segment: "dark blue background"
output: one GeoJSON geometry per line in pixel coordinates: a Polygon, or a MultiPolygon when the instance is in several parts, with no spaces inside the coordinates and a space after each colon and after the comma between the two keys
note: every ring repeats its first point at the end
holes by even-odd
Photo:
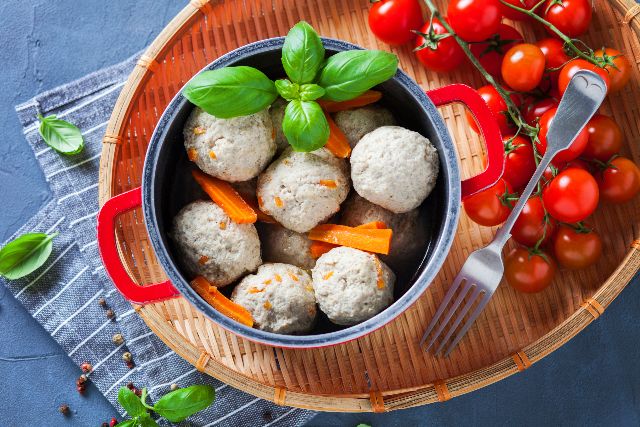
{"type": "MultiPolygon", "coordinates": [[[[0,130],[0,240],[4,240],[25,222],[51,196],[32,153],[23,139],[13,106],[41,92],[122,60],[148,45],[164,26],[188,2],[173,0],[40,0],[36,1],[2,0],[0,4],[0,130]]],[[[444,425],[615,425],[619,426],[640,425],[640,325],[637,314],[640,309],[639,281],[637,277],[598,321],[562,348],[528,370],[489,387],[445,403],[381,415],[361,414],[321,414],[312,421],[312,425],[355,425],[362,421],[377,426],[444,425]]],[[[96,389],[89,388],[84,396],[77,395],[74,383],[79,371],[50,337],[4,288],[0,289],[0,426],[68,425],[95,426],[115,415],[115,411],[96,389]],[[68,402],[74,412],[70,418],[63,418],[57,411],[58,404],[68,402]]]]}

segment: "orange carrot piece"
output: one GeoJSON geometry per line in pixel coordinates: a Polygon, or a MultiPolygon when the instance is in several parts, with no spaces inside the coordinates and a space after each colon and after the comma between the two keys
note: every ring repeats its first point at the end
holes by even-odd
{"type": "Polygon", "coordinates": [[[392,236],[392,229],[370,229],[351,227],[333,224],[321,224],[312,229],[309,233],[309,239],[316,241],[321,241],[337,245],[350,247],[374,253],[388,254],[392,236]]]}
{"type": "Polygon", "coordinates": [[[187,150],[187,155],[189,160],[193,162],[194,162],[197,160],[198,156],[198,151],[193,148],[191,148],[187,150]]]}
{"type": "MultiPolygon", "coordinates": [[[[333,244],[320,241],[312,241],[310,248],[310,253],[313,258],[318,258],[325,253],[338,246],[338,245],[333,244]]],[[[363,224],[362,224],[354,228],[369,229],[386,229],[387,227],[385,223],[381,221],[375,221],[363,224]]]]}
{"type": "Polygon", "coordinates": [[[329,125],[330,132],[329,137],[325,146],[332,153],[337,157],[341,158],[345,158],[349,157],[351,150],[348,139],[333,120],[329,114],[325,112],[325,116],[329,125]]]}
{"type": "Polygon", "coordinates": [[[337,188],[337,184],[335,180],[329,180],[321,179],[320,181],[319,179],[319,184],[328,188],[333,188],[331,189],[337,188]]]}
{"type": "Polygon", "coordinates": [[[319,103],[324,111],[331,113],[365,106],[380,100],[382,96],[381,92],[373,90],[368,90],[361,95],[353,99],[345,101],[340,101],[318,100],[319,103]]]}
{"type": "Polygon", "coordinates": [[[214,202],[220,206],[234,222],[241,224],[246,223],[255,223],[257,220],[257,214],[242,198],[231,185],[226,182],[210,176],[198,170],[192,170],[193,177],[214,202]]]}
{"type": "Polygon", "coordinates": [[[250,312],[240,305],[232,301],[222,294],[217,288],[217,287],[210,284],[207,279],[201,276],[198,276],[190,282],[193,289],[214,308],[224,315],[233,319],[249,327],[253,327],[254,320],[250,312]]]}

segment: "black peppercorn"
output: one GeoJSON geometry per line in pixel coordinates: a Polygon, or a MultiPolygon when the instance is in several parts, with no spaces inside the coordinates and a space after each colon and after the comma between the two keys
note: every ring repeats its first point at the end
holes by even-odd
{"type": "Polygon", "coordinates": [[[107,303],[105,299],[101,297],[100,299],[99,297],[98,303],[100,306],[105,307],[107,306],[107,303]]]}
{"type": "Polygon", "coordinates": [[[59,411],[60,413],[66,416],[68,416],[70,412],[70,409],[68,405],[66,404],[62,404],[61,406],[60,404],[59,411]]]}
{"type": "Polygon", "coordinates": [[[114,314],[113,310],[109,309],[106,311],[106,315],[108,319],[113,319],[115,316],[115,312],[114,314]]]}

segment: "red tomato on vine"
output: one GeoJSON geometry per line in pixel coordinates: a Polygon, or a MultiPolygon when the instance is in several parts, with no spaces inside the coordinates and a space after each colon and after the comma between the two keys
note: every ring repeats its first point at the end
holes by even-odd
{"type": "Polygon", "coordinates": [[[511,47],[506,53],[502,61],[501,70],[502,77],[506,84],[514,90],[522,92],[526,92],[532,90],[538,86],[541,82],[545,67],[545,58],[543,53],[539,47],[535,45],[526,43],[522,43],[511,47]]]}
{"type": "MultiPolygon", "coordinates": [[[[581,35],[586,32],[590,24],[592,16],[592,6],[590,0],[550,0],[543,5],[541,10],[543,18],[552,24],[568,37],[573,38],[581,35]]],[[[554,35],[556,34],[547,28],[548,32],[554,35]]]]}
{"type": "MultiPolygon", "coordinates": [[[[587,145],[589,136],[586,128],[583,128],[569,148],[558,153],[553,159],[553,164],[557,166],[574,159],[581,155],[587,145]]],[[[552,121],[557,111],[557,107],[553,107],[543,114],[539,121],[540,129],[536,143],[536,147],[539,153],[543,156],[546,151],[547,145],[547,134],[552,121]]]]}
{"type": "MultiPolygon", "coordinates": [[[[493,114],[499,126],[500,130],[503,135],[514,133],[514,127],[509,117],[507,105],[496,89],[490,85],[486,85],[477,89],[478,94],[481,96],[493,114]]],[[[466,113],[467,121],[472,129],[477,132],[480,132],[473,116],[468,110],[466,113]]],[[[511,98],[516,105],[520,102],[514,94],[511,98]]]]}
{"type": "Polygon", "coordinates": [[[514,240],[523,245],[531,247],[536,246],[539,242],[541,245],[550,240],[553,235],[555,227],[555,222],[547,215],[543,205],[542,199],[538,196],[534,196],[528,199],[521,213],[515,223],[511,233],[514,240]]]}
{"type": "Polygon", "coordinates": [[[599,192],[598,185],[592,175],[584,170],[576,168],[570,168],[561,172],[554,178],[548,184],[543,190],[543,204],[548,213],[554,218],[560,221],[570,223],[574,223],[582,221],[593,213],[598,205],[599,197],[599,192]]]}
{"type": "Polygon", "coordinates": [[[510,185],[501,178],[496,184],[463,200],[463,206],[466,213],[472,221],[484,226],[493,226],[498,225],[505,221],[511,211],[512,206],[511,203],[514,199],[510,185]]]}
{"type": "Polygon", "coordinates": [[[573,59],[561,69],[558,79],[558,88],[561,95],[564,93],[571,79],[576,72],[583,69],[592,71],[598,74],[604,81],[608,89],[610,85],[609,73],[603,68],[589,62],[583,59],[573,59]]]}
{"type": "Polygon", "coordinates": [[[485,40],[497,32],[499,28],[502,15],[502,8],[498,0],[451,0],[448,5],[447,14],[449,22],[454,31],[464,40],[468,42],[480,42],[485,40]]]}
{"type": "Polygon", "coordinates": [[[513,190],[518,191],[524,188],[535,171],[536,167],[533,148],[531,142],[526,138],[520,135],[513,137],[511,136],[503,138],[505,149],[505,161],[503,177],[511,186],[513,190]]]}
{"type": "Polygon", "coordinates": [[[368,20],[369,26],[374,35],[380,40],[391,45],[400,45],[408,42],[414,39],[414,34],[411,30],[417,30],[423,23],[422,11],[418,0],[376,0],[369,11],[368,20]]]}
{"type": "Polygon", "coordinates": [[[616,92],[623,88],[628,82],[631,77],[632,67],[628,60],[620,51],[610,48],[595,50],[595,57],[602,59],[605,63],[605,70],[607,70],[610,81],[609,87],[612,92],[616,92]]]}
{"type": "Polygon", "coordinates": [[[630,200],[640,192],[640,170],[634,162],[624,157],[616,157],[608,163],[602,171],[597,176],[597,181],[601,196],[605,200],[612,203],[622,203],[630,200]]]}
{"type": "Polygon", "coordinates": [[[602,253],[602,242],[600,236],[594,230],[582,225],[576,227],[569,225],[563,224],[559,226],[554,239],[554,253],[559,264],[568,269],[584,269],[596,263],[599,259],[602,253]]]}
{"type": "Polygon", "coordinates": [[[523,114],[525,121],[531,126],[535,126],[539,121],[542,115],[552,108],[556,108],[559,104],[557,100],[553,98],[547,98],[528,104],[524,109],[523,114]]]}
{"type": "Polygon", "coordinates": [[[448,72],[458,67],[465,60],[465,54],[457,42],[454,37],[448,36],[448,32],[438,19],[433,19],[431,30],[428,22],[421,28],[415,43],[415,52],[417,57],[424,66],[431,70],[439,72],[448,72]]]}
{"type": "Polygon", "coordinates": [[[601,114],[595,114],[588,123],[586,127],[589,135],[587,144],[582,154],[585,158],[600,160],[598,161],[607,162],[614,155],[620,151],[622,147],[622,132],[620,128],[611,117],[601,114]]]}
{"type": "Polygon", "coordinates": [[[548,287],[552,282],[556,272],[557,268],[555,263],[551,257],[542,251],[530,251],[522,247],[512,249],[512,251],[505,257],[505,279],[510,286],[519,291],[526,293],[534,293],[539,292],[548,287]]]}

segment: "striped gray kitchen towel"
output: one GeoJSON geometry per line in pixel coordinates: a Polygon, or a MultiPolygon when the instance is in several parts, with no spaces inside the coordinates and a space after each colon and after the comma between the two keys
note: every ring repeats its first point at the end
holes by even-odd
{"type": "Polygon", "coordinates": [[[54,250],[46,264],[25,278],[14,281],[0,280],[44,327],[76,363],[90,362],[94,368],[89,378],[119,411],[123,411],[116,401],[119,388],[131,382],[138,388],[147,387],[153,400],[157,399],[169,390],[170,385],[211,384],[217,391],[216,401],[210,408],[190,418],[184,425],[229,426],[289,426],[302,425],[313,416],[313,412],[278,406],[239,391],[197,371],[156,337],[132,308],[115,289],[105,272],[98,253],[95,230],[98,207],[98,171],[102,139],[111,111],[128,75],[136,61],[137,55],[126,61],[40,95],[16,108],[27,141],[34,153],[52,190],[53,198],[10,239],[27,232],[60,232],[54,241],[54,250]],[[37,114],[54,114],[78,126],[85,137],[85,148],[82,153],[70,157],[59,155],[44,143],[38,133],[37,114]],[[135,368],[129,369],[121,358],[125,351],[132,352],[135,368]],[[108,320],[105,308],[97,303],[103,297],[116,317],[108,320]],[[118,332],[123,334],[126,343],[118,345],[112,344],[112,336],[118,332]]]}

